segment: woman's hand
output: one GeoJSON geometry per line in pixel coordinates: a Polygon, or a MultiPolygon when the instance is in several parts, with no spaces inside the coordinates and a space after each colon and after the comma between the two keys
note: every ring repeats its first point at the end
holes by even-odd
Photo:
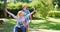
{"type": "Polygon", "coordinates": [[[8,10],[5,11],[8,12],[8,10]]]}

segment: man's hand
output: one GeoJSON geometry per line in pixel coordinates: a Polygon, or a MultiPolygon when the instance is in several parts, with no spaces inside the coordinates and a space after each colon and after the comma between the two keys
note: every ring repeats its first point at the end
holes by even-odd
{"type": "Polygon", "coordinates": [[[32,20],[30,20],[30,23],[32,23],[32,20]]]}
{"type": "Polygon", "coordinates": [[[27,27],[30,25],[26,24],[26,28],[27,27]]]}
{"type": "Polygon", "coordinates": [[[32,16],[30,14],[30,24],[32,21],[32,16]]]}

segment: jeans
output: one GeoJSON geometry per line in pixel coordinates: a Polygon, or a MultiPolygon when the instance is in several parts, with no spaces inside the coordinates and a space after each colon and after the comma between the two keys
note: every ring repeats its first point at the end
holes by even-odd
{"type": "MultiPolygon", "coordinates": [[[[26,30],[25,31],[26,27],[22,26],[19,28],[21,28],[22,32],[25,32],[26,30]]],[[[19,27],[17,26],[15,27],[14,28],[14,32],[17,32],[17,30],[19,27]]]]}

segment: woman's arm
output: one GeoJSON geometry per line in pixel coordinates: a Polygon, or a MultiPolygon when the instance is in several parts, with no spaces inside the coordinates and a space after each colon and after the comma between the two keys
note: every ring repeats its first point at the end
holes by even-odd
{"type": "Polygon", "coordinates": [[[26,14],[25,19],[28,17],[30,17],[30,20],[32,20],[31,14],[32,15],[35,11],[36,13],[34,6],[33,9],[32,7],[33,11],[27,15],[26,14]]]}
{"type": "Polygon", "coordinates": [[[33,12],[32,12],[25,16],[25,19],[35,12],[34,10],[33,12]]]}
{"type": "Polygon", "coordinates": [[[17,19],[18,17],[6,10],[6,12],[14,18],[17,19]]]}

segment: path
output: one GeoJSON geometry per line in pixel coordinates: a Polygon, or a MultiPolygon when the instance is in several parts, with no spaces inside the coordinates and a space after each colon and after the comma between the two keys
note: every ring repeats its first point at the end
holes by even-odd
{"type": "Polygon", "coordinates": [[[60,32],[60,30],[53,30],[41,29],[32,29],[30,28],[29,32],[60,32]]]}

